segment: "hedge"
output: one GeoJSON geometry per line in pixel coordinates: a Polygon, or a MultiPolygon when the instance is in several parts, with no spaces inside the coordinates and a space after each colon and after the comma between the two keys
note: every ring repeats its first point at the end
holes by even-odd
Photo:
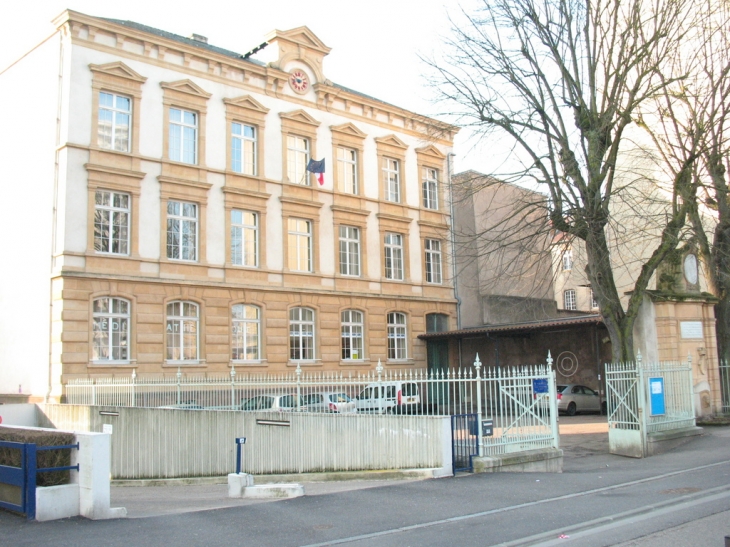
{"type": "MultiPolygon", "coordinates": [[[[38,447],[67,445],[74,444],[75,437],[73,433],[61,432],[50,430],[30,430],[4,427],[0,426],[0,441],[23,443],[34,443],[38,447]]],[[[70,453],[72,449],[37,451],[37,468],[45,468],[69,466],[71,458],[70,453]]],[[[37,486],[50,486],[68,484],[70,480],[70,471],[56,471],[54,472],[43,472],[37,474],[37,486]]],[[[20,450],[6,447],[0,447],[0,465],[15,467],[21,467],[20,458],[21,454],[20,450]]]]}

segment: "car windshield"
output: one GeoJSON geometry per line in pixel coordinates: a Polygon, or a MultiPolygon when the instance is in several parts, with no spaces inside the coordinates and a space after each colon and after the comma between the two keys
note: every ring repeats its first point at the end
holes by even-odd
{"type": "Polygon", "coordinates": [[[332,402],[337,403],[346,403],[351,401],[351,400],[346,394],[342,393],[338,393],[336,394],[330,394],[328,399],[332,402]]]}
{"type": "Polygon", "coordinates": [[[296,400],[297,402],[296,395],[287,395],[280,398],[280,408],[289,408],[302,405],[303,402],[301,398],[299,403],[297,406],[296,400]]]}

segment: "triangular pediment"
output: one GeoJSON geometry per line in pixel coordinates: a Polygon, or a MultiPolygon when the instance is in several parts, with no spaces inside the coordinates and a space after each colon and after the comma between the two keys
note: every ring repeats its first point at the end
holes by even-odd
{"type": "Polygon", "coordinates": [[[331,131],[340,133],[360,138],[364,138],[368,135],[351,123],[348,123],[343,124],[334,126],[330,126],[331,131]]]}
{"type": "Polygon", "coordinates": [[[422,154],[432,156],[443,160],[446,156],[442,152],[432,145],[428,145],[428,146],[416,149],[417,154],[422,154]]]}
{"type": "Polygon", "coordinates": [[[189,79],[186,79],[173,82],[161,82],[160,85],[164,88],[208,99],[212,94],[207,92],[202,88],[189,79]]]}
{"type": "Polygon", "coordinates": [[[259,102],[249,95],[246,95],[231,99],[223,99],[224,103],[242,108],[259,112],[265,114],[269,112],[269,109],[265,107],[259,102]]]}
{"type": "Polygon", "coordinates": [[[379,137],[374,139],[377,143],[383,145],[392,146],[405,149],[408,147],[404,142],[394,135],[387,135],[389,136],[379,137]]]}
{"type": "Polygon", "coordinates": [[[113,62],[100,65],[90,64],[89,67],[92,72],[96,72],[123,78],[141,83],[144,83],[147,79],[123,63],[121,62],[113,62]]]}
{"type": "Polygon", "coordinates": [[[281,118],[285,118],[289,120],[312,125],[319,126],[320,122],[315,119],[305,111],[300,109],[295,111],[283,113],[279,114],[281,118]]]}
{"type": "Polygon", "coordinates": [[[284,31],[276,30],[272,31],[266,38],[269,43],[279,40],[291,42],[312,49],[319,51],[326,55],[332,50],[328,47],[306,26],[302,26],[296,28],[284,31]]]}

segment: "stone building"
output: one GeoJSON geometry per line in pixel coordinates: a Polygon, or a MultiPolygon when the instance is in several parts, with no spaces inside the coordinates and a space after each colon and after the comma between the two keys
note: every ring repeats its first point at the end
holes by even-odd
{"type": "Polygon", "coordinates": [[[333,83],[322,70],[329,48],[306,27],[270,33],[265,39],[272,62],[215,47],[202,36],[183,37],[132,22],[100,18],[66,10],[55,21],[58,31],[0,74],[1,143],[4,153],[0,191],[1,250],[7,261],[0,271],[0,394],[60,398],[64,381],[76,377],[140,374],[217,373],[230,371],[283,372],[299,365],[320,370],[364,370],[378,364],[397,368],[426,366],[426,346],[419,338],[430,317],[454,326],[456,307],[451,283],[447,163],[456,129],[333,83]],[[325,160],[324,175],[307,171],[309,160],[325,160]]]}

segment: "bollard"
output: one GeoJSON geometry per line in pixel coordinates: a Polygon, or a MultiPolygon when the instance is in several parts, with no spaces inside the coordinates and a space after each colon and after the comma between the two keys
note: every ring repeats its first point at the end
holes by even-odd
{"type": "Polygon", "coordinates": [[[725,547],[730,547],[730,536],[725,536],[725,547]]]}
{"type": "Polygon", "coordinates": [[[241,450],[242,446],[246,441],[246,437],[236,438],[237,455],[236,456],[236,474],[241,474],[241,460],[242,452],[241,450]]]}

